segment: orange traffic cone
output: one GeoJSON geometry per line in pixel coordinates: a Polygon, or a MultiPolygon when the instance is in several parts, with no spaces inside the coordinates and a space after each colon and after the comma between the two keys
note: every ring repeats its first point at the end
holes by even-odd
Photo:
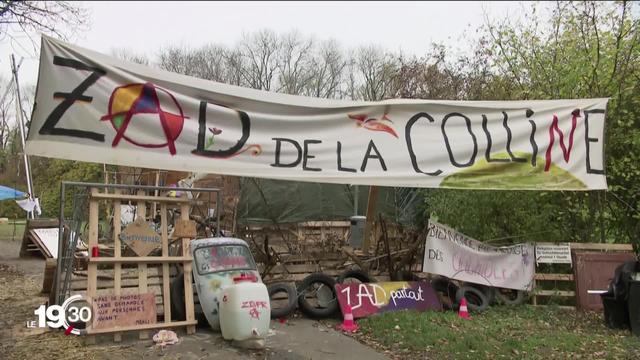
{"type": "Polygon", "coordinates": [[[470,319],[470,318],[467,306],[467,302],[465,298],[463,297],[461,300],[459,310],[459,317],[463,318],[464,319],[470,319]]]}
{"type": "Polygon", "coordinates": [[[358,325],[355,323],[352,311],[351,306],[347,304],[345,307],[345,311],[343,319],[343,324],[339,325],[339,329],[346,332],[356,332],[358,329],[358,325]]]}

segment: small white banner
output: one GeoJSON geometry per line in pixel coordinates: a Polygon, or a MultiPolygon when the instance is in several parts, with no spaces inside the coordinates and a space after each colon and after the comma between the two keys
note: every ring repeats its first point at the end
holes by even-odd
{"type": "Polygon", "coordinates": [[[559,245],[536,245],[535,250],[536,260],[536,264],[543,263],[555,263],[572,264],[570,244],[561,244],[559,245]]]}
{"type": "Polygon", "coordinates": [[[462,281],[495,287],[530,291],[532,288],[535,269],[533,256],[534,248],[532,244],[521,244],[505,247],[493,247],[471,238],[444,225],[430,221],[426,240],[423,267],[423,272],[431,273],[462,281]]]}

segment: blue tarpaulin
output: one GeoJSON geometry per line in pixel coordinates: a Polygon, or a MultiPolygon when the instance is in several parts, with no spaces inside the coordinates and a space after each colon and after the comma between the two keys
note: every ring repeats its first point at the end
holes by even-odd
{"type": "Polygon", "coordinates": [[[27,195],[27,194],[21,191],[11,188],[0,185],[0,200],[15,199],[22,199],[28,196],[27,195]]]}

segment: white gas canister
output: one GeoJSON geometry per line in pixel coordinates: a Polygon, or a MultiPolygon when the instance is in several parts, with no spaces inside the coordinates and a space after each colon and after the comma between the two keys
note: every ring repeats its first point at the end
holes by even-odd
{"type": "Polygon", "coordinates": [[[267,288],[265,284],[256,282],[258,280],[253,277],[244,275],[239,277],[234,278],[234,284],[223,289],[222,296],[219,306],[220,327],[224,339],[229,340],[242,341],[250,339],[258,339],[266,337],[269,329],[270,321],[270,302],[267,288]]]}

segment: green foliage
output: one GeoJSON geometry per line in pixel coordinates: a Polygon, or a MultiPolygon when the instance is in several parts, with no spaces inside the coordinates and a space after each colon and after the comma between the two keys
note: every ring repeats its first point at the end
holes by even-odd
{"type": "Polygon", "coordinates": [[[461,99],[546,99],[610,97],[605,143],[606,170],[609,186],[609,192],[562,192],[549,194],[532,192],[482,192],[435,190],[426,191],[426,215],[436,215],[442,221],[481,240],[519,235],[525,235],[513,241],[530,240],[627,243],[640,241],[640,123],[640,77],[639,18],[636,4],[596,2],[572,3],[559,3],[531,4],[523,23],[487,23],[482,29],[473,60],[468,58],[468,66],[460,68],[455,64],[449,66],[458,78],[464,79],[461,99]],[[547,231],[545,236],[538,235],[542,231],[547,231]]]}
{"type": "MultiPolygon", "coordinates": [[[[80,162],[56,159],[33,157],[31,161],[33,170],[33,177],[36,196],[40,198],[41,205],[43,210],[43,217],[58,217],[60,209],[60,187],[61,181],[98,182],[103,182],[103,168],[101,164],[80,162]]],[[[65,213],[70,215],[72,210],[72,199],[68,196],[65,201],[65,213]]]]}
{"type": "Polygon", "coordinates": [[[419,313],[412,311],[389,312],[359,320],[361,331],[360,339],[369,344],[385,349],[401,358],[494,359],[499,358],[525,358],[530,359],[565,358],[637,358],[640,354],[640,340],[626,331],[613,331],[606,328],[599,313],[587,313],[559,309],[552,307],[536,308],[529,306],[505,307],[492,307],[482,314],[472,314],[471,320],[460,319],[455,312],[438,312],[430,311],[419,313]]]}

